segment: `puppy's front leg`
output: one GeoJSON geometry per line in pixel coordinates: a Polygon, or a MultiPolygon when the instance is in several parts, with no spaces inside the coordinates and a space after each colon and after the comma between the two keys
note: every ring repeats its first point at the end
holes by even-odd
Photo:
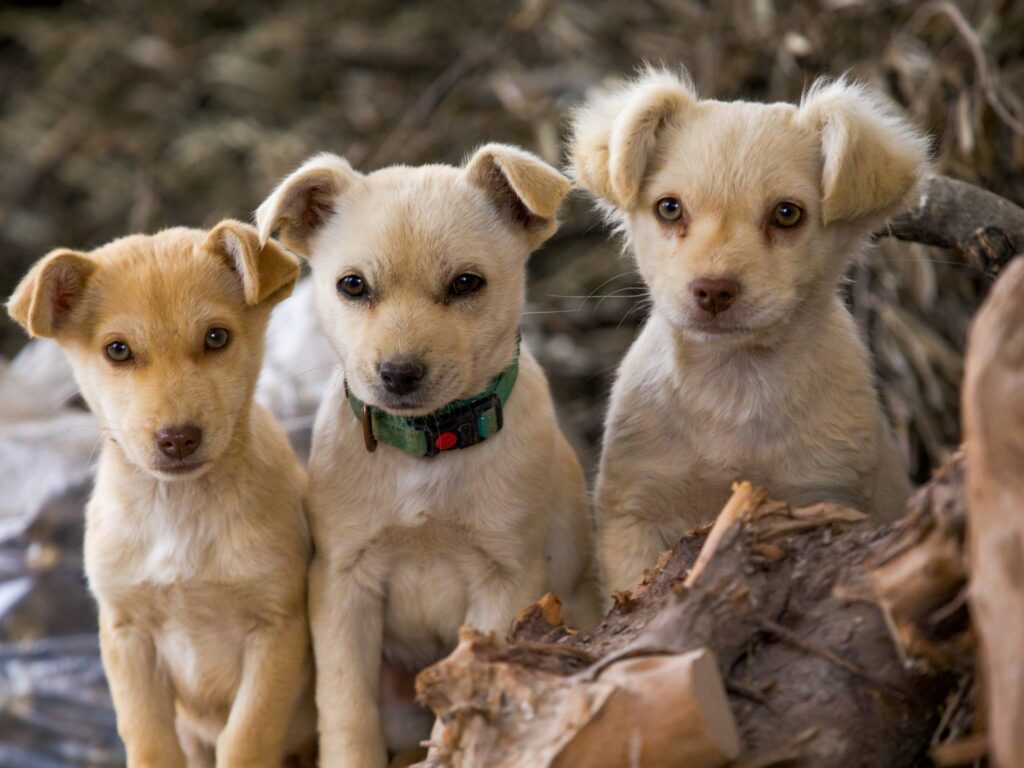
{"type": "Polygon", "coordinates": [[[316,670],[316,701],[319,714],[320,748],[320,764],[326,768],[383,768],[387,762],[386,747],[381,724],[379,702],[379,679],[381,666],[383,611],[380,594],[362,583],[353,568],[343,569],[335,566],[321,554],[314,558],[309,577],[309,606],[316,670]]]}
{"type": "Polygon", "coordinates": [[[606,598],[612,593],[632,588],[644,569],[654,566],[660,554],[666,548],[666,543],[658,525],[626,508],[610,506],[599,502],[597,513],[597,550],[602,572],[602,587],[606,598]]]}
{"type": "Polygon", "coordinates": [[[512,568],[494,561],[481,561],[475,580],[471,587],[465,623],[484,633],[495,633],[503,642],[517,614],[543,595],[545,582],[545,566],[542,546],[538,545],[534,550],[542,552],[540,556],[529,555],[529,559],[512,568]]]}
{"type": "Polygon", "coordinates": [[[102,659],[116,711],[118,732],[125,744],[128,768],[185,768],[186,762],[177,737],[173,688],[165,673],[160,669],[152,636],[129,623],[119,623],[101,608],[100,615],[100,645],[102,659]]]}
{"type": "Polygon", "coordinates": [[[280,624],[259,629],[249,634],[245,640],[242,679],[225,728],[218,739],[216,751],[216,768],[280,768],[285,738],[298,697],[307,681],[305,671],[309,656],[309,637],[304,615],[289,618],[280,624]]]}

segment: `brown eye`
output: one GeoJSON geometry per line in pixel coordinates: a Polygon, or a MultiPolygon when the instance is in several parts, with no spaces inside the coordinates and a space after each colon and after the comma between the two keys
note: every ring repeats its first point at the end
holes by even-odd
{"type": "Polygon", "coordinates": [[[206,350],[219,350],[225,348],[228,344],[230,340],[230,334],[228,330],[223,328],[212,328],[206,332],[204,341],[206,350]]]}
{"type": "Polygon", "coordinates": [[[124,341],[117,340],[107,345],[105,349],[105,353],[110,360],[116,363],[124,363],[129,361],[134,357],[130,348],[124,341]]]}
{"type": "Polygon", "coordinates": [[[343,276],[337,283],[337,291],[348,298],[359,298],[364,296],[367,291],[366,281],[362,276],[354,274],[343,276]]]}
{"type": "Polygon", "coordinates": [[[471,273],[464,273],[457,276],[450,285],[449,292],[449,296],[461,296],[471,294],[480,290],[485,284],[484,278],[471,273]]]}
{"type": "Polygon", "coordinates": [[[665,197],[658,200],[655,207],[658,216],[665,221],[674,222],[680,220],[683,215],[683,207],[681,201],[674,197],[665,197]]]}
{"type": "Polygon", "coordinates": [[[795,203],[789,202],[782,202],[777,205],[772,213],[771,222],[772,225],[780,228],[792,228],[796,226],[801,222],[803,215],[803,209],[795,203]]]}

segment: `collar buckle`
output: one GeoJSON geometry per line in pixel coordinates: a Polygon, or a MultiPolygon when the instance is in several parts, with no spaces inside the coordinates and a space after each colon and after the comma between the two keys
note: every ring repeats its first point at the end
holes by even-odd
{"type": "Polygon", "coordinates": [[[378,445],[378,442],[373,430],[373,420],[371,407],[364,403],[362,410],[362,421],[364,445],[367,451],[371,453],[375,451],[378,445]]]}

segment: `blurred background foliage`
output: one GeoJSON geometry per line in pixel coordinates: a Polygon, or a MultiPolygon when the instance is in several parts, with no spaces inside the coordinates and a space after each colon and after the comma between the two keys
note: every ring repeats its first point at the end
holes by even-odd
{"type": "MultiPolygon", "coordinates": [[[[6,293],[29,264],[55,246],[93,247],[123,234],[175,225],[207,226],[226,216],[246,218],[281,176],[314,151],[334,150],[365,171],[391,163],[457,162],[484,140],[519,143],[560,164],[567,113],[592,89],[622,77],[646,61],[689,68],[703,96],[793,101],[817,75],[850,72],[890,94],[935,140],[936,168],[1024,203],[1024,2],[917,3],[870,0],[724,0],[527,0],[523,3],[390,0],[239,2],[200,0],[69,2],[0,9],[0,288],[6,293]]],[[[852,271],[848,295],[876,356],[885,401],[915,476],[924,479],[958,441],[958,388],[967,322],[985,292],[985,283],[952,254],[885,242],[852,271]]],[[[642,287],[583,199],[570,204],[561,233],[533,260],[527,326],[551,375],[567,427],[589,466],[593,466],[605,394],[616,364],[647,311],[642,287]]],[[[0,338],[0,351],[13,354],[24,338],[8,324],[0,338]]]]}
{"type": "MultiPolygon", "coordinates": [[[[935,168],[1024,204],[1024,1],[905,2],[874,0],[525,0],[517,2],[455,2],[451,0],[292,0],[284,2],[52,0],[0,4],[0,292],[6,295],[31,263],[56,246],[92,248],[121,235],[181,224],[206,227],[227,216],[246,219],[281,176],[315,151],[338,151],[363,171],[394,163],[458,162],[485,140],[522,144],[559,166],[568,114],[592,89],[615,82],[646,62],[689,68],[703,96],[794,101],[817,76],[849,72],[889,94],[935,141],[935,168]]],[[[30,521],[0,521],[0,713],[0,766],[116,765],[122,760],[96,652],[93,610],[80,577],[81,507],[89,483],[81,482],[30,521]]],[[[852,271],[844,290],[877,360],[880,387],[915,479],[925,479],[959,442],[959,386],[966,329],[989,284],[952,253],[882,240],[852,271]]],[[[564,425],[589,469],[595,464],[607,391],[618,362],[650,307],[632,266],[581,196],[566,206],[562,230],[532,259],[525,333],[548,371],[564,425]]],[[[0,319],[0,370],[24,342],[23,333],[0,319]]]]}

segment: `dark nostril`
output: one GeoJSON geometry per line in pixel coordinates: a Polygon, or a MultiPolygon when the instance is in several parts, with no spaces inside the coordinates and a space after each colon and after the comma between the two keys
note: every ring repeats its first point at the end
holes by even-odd
{"type": "Polygon", "coordinates": [[[725,310],[733,303],[740,291],[740,282],[727,278],[701,278],[691,283],[691,289],[698,305],[702,309],[713,314],[717,314],[725,310]]]}
{"type": "Polygon", "coordinates": [[[382,381],[387,391],[400,395],[407,394],[416,390],[424,378],[426,370],[424,365],[420,361],[397,358],[380,364],[379,373],[382,381]]]}
{"type": "Polygon", "coordinates": [[[181,460],[193,454],[199,447],[202,441],[202,432],[199,427],[192,425],[185,425],[165,428],[157,432],[156,437],[157,446],[161,452],[169,458],[181,460]]]}

